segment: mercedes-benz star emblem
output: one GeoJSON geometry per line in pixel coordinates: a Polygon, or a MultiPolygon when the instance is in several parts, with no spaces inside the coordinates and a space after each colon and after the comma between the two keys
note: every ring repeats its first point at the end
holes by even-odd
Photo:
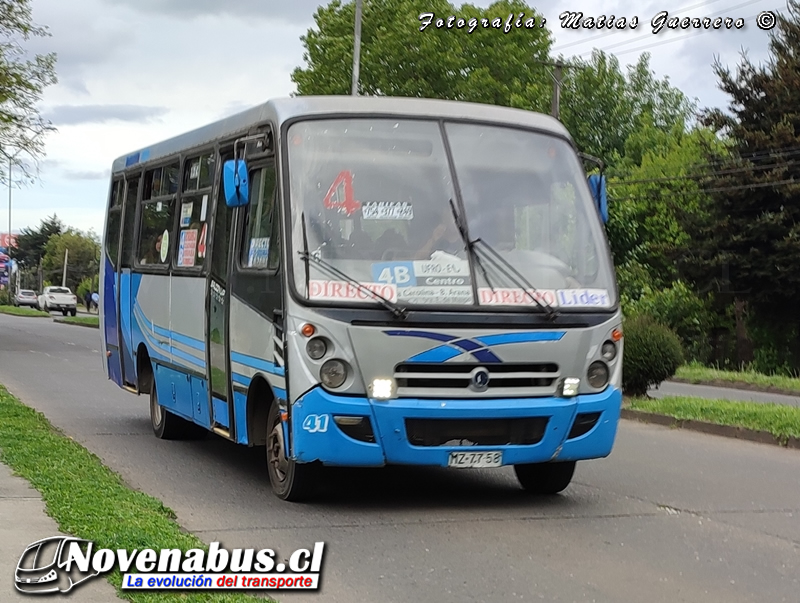
{"type": "Polygon", "coordinates": [[[488,370],[482,367],[478,367],[472,371],[470,376],[472,388],[477,391],[485,391],[488,387],[490,379],[490,375],[488,370]]]}

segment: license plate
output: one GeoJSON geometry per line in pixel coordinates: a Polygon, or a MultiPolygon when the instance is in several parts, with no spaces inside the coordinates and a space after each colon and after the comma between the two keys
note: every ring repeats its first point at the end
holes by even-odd
{"type": "Polygon", "coordinates": [[[450,452],[448,460],[448,466],[460,468],[474,468],[497,467],[502,465],[502,451],[490,451],[488,452],[450,452]]]}

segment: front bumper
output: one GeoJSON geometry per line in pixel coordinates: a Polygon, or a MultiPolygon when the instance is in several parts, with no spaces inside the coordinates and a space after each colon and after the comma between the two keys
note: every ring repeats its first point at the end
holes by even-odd
{"type": "Polygon", "coordinates": [[[513,398],[466,400],[434,399],[397,399],[386,401],[371,401],[367,398],[336,396],[319,387],[309,391],[294,403],[291,410],[292,448],[290,455],[301,463],[319,461],[327,465],[352,466],[377,466],[392,464],[447,466],[450,452],[502,451],[502,465],[601,458],[610,454],[615,439],[622,400],[621,390],[610,387],[600,394],[583,395],[572,398],[513,398]],[[533,444],[477,445],[435,445],[417,445],[410,442],[406,419],[437,420],[475,419],[489,421],[495,419],[537,419],[547,422],[540,439],[533,444]],[[369,418],[374,436],[374,442],[361,441],[346,435],[334,420],[334,416],[360,416],[369,418]],[[577,437],[568,438],[577,416],[599,412],[599,418],[587,432],[577,437]]]}

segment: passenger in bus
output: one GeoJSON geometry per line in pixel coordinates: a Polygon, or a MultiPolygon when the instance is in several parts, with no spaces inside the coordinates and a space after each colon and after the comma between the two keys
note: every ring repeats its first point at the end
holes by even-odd
{"type": "Polygon", "coordinates": [[[141,261],[142,264],[157,264],[161,263],[161,248],[163,233],[157,236],[153,244],[149,247],[141,261]]]}

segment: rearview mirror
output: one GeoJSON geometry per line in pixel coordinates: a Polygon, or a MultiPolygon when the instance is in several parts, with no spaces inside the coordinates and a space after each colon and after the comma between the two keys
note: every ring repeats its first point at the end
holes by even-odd
{"type": "Polygon", "coordinates": [[[232,207],[237,207],[247,205],[249,198],[249,188],[247,163],[243,160],[229,160],[224,163],[223,170],[223,181],[224,193],[227,206],[232,207]]]}
{"type": "Polygon", "coordinates": [[[604,224],[608,222],[608,209],[606,185],[606,179],[604,175],[592,174],[588,179],[589,186],[596,206],[602,221],[604,224]]]}

